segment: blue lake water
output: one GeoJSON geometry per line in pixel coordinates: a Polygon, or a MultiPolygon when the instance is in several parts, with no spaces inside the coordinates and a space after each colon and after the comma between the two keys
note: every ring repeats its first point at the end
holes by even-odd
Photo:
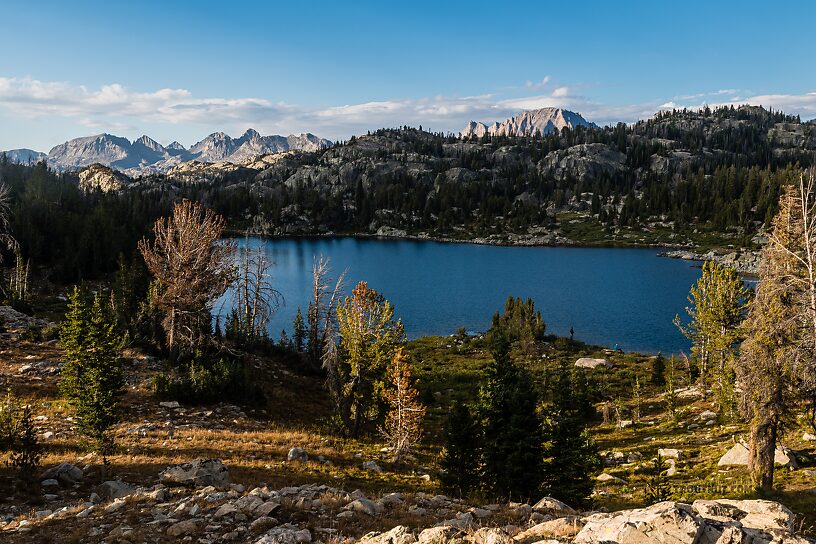
{"type": "MultiPolygon", "coordinates": [[[[576,339],[595,344],[609,346],[616,344],[628,351],[675,353],[688,350],[688,343],[671,322],[676,313],[684,316],[689,288],[701,275],[693,262],[658,257],[655,249],[520,247],[508,247],[398,240],[363,239],[348,237],[331,238],[252,238],[239,240],[240,246],[261,247],[275,265],[272,270],[273,282],[285,300],[270,324],[270,335],[277,340],[283,328],[291,335],[292,322],[299,305],[305,312],[311,292],[313,258],[321,255],[330,258],[333,277],[346,270],[346,293],[362,279],[391,301],[410,338],[428,335],[450,335],[463,326],[471,333],[489,328],[493,313],[502,307],[508,295],[532,298],[544,317],[548,332],[566,336],[573,326],[576,339]]],[[[220,304],[215,311],[225,312],[225,304],[220,304]]]]}

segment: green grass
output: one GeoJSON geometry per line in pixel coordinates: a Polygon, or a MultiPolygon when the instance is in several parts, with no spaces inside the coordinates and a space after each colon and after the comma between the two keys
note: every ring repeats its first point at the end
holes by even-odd
{"type": "MultiPolygon", "coordinates": [[[[572,364],[579,356],[606,357],[614,364],[613,368],[588,371],[598,390],[598,399],[620,399],[624,407],[624,420],[631,417],[633,379],[638,375],[642,390],[641,422],[637,425],[620,430],[614,423],[605,425],[598,420],[589,428],[601,451],[619,451],[627,455],[637,451],[643,459],[628,465],[604,467],[602,471],[626,480],[626,484],[598,484],[595,507],[611,510],[644,506],[644,491],[650,477],[648,470],[659,448],[676,448],[683,451],[684,458],[677,463],[678,474],[670,479],[673,499],[689,502],[699,499],[722,498],[758,498],[745,469],[717,467],[718,459],[738,440],[747,436],[747,424],[735,422],[688,430],[689,423],[700,423],[698,415],[707,409],[717,411],[712,399],[678,399],[677,420],[673,422],[666,410],[663,396],[664,388],[650,384],[652,356],[633,353],[611,353],[603,348],[551,337],[546,342],[541,356],[533,357],[517,352],[513,354],[516,361],[530,370],[539,386],[543,388],[562,359],[572,364]]],[[[409,343],[408,349],[414,361],[414,371],[423,401],[429,406],[426,427],[426,453],[437,451],[441,446],[443,425],[449,409],[456,403],[473,403],[477,397],[484,369],[491,359],[483,342],[477,338],[462,342],[453,337],[425,337],[409,343]]],[[[806,475],[804,470],[815,465],[814,461],[809,461],[798,471],[776,470],[777,491],[768,499],[781,501],[799,515],[803,530],[816,535],[816,478],[806,475]]],[[[789,431],[781,442],[798,451],[809,452],[814,459],[814,446],[799,441],[803,428],[789,431]]],[[[682,365],[678,363],[675,372],[676,388],[685,387],[682,365]]]]}

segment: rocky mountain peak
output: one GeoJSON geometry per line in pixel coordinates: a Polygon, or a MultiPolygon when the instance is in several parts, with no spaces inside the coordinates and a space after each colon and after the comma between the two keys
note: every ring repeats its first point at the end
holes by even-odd
{"type": "Polygon", "coordinates": [[[139,144],[153,151],[163,151],[164,147],[160,144],[148,136],[144,135],[138,139],[134,141],[134,145],[139,144]]]}
{"type": "Polygon", "coordinates": [[[572,129],[578,126],[594,127],[594,123],[590,123],[579,114],[561,108],[548,107],[524,111],[500,123],[496,122],[490,125],[480,122],[471,121],[460,133],[462,137],[492,135],[515,136],[530,136],[539,133],[544,135],[555,130],[560,130],[566,127],[572,129]]]}

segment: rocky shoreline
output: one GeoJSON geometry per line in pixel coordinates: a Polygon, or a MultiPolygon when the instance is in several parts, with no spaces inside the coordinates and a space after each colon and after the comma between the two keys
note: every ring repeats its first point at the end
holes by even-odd
{"type": "Polygon", "coordinates": [[[681,249],[660,252],[659,256],[678,259],[697,261],[712,261],[733,268],[741,274],[751,276],[757,276],[759,271],[760,257],[760,251],[745,250],[733,251],[726,253],[717,253],[714,249],[704,253],[698,253],[691,250],[681,249]]]}
{"type": "MultiPolygon", "coordinates": [[[[586,243],[570,239],[556,232],[549,232],[545,234],[522,234],[514,233],[496,234],[467,238],[458,238],[432,235],[427,233],[410,234],[403,230],[390,228],[380,228],[377,232],[371,233],[366,232],[340,233],[332,231],[322,232],[274,232],[252,228],[233,233],[242,236],[254,236],[271,239],[278,238],[323,238],[346,237],[366,239],[429,241],[433,242],[518,247],[564,247],[587,248],[646,248],[678,250],[687,246],[673,245],[636,243],[632,242],[624,243],[611,241],[602,243],[586,243]]],[[[659,256],[669,256],[661,252],[659,256]]]]}

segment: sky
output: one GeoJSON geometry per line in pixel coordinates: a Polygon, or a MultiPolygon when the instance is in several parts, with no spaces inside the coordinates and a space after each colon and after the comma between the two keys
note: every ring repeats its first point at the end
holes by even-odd
{"type": "Polygon", "coordinates": [[[525,109],[553,106],[570,109],[599,124],[637,121],[665,108],[748,103],[770,106],[807,119],[816,118],[816,41],[812,36],[816,5],[812,0],[663,2],[641,1],[389,1],[229,2],[224,0],[119,2],[3,0],[0,14],[0,149],[29,148],[44,152],[70,138],[106,132],[134,139],[146,133],[164,145],[176,140],[188,146],[219,130],[237,137],[251,126],[263,134],[311,133],[334,140],[380,128],[407,124],[444,132],[461,130],[469,120],[500,121],[525,109]]]}

